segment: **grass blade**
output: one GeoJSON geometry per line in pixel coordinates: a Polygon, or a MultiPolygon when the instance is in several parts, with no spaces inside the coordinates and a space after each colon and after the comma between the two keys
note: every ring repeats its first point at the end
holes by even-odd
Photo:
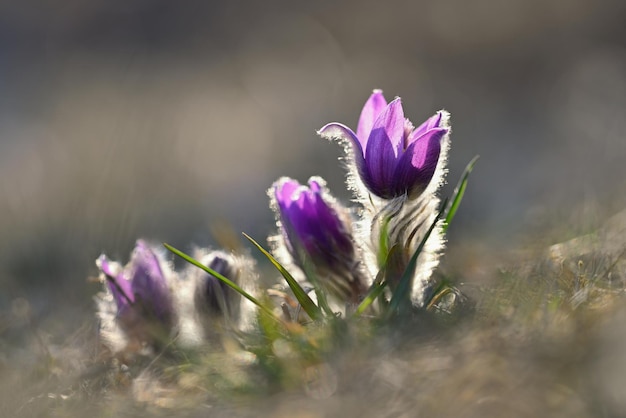
{"type": "Polygon", "coordinates": [[[424,236],[422,240],[412,256],[402,276],[398,285],[393,294],[389,305],[388,316],[389,316],[398,311],[402,303],[407,300],[408,293],[415,271],[418,257],[435,227],[442,216],[447,206],[447,198],[442,204],[440,209],[433,222],[424,236]]]}
{"type": "Polygon", "coordinates": [[[387,282],[380,283],[374,283],[371,287],[368,293],[363,300],[359,305],[355,311],[354,315],[359,316],[381,295],[387,284],[387,282]]]}
{"type": "Polygon", "coordinates": [[[451,293],[454,293],[454,289],[452,287],[446,286],[445,286],[433,294],[428,303],[424,303],[427,310],[431,310],[434,307],[447,295],[451,293]]]}
{"type": "Polygon", "coordinates": [[[253,296],[248,293],[238,285],[219,273],[201,263],[201,262],[188,255],[166,243],[163,243],[166,249],[193,265],[200,268],[209,274],[213,276],[227,285],[242,296],[249,300],[266,313],[278,320],[272,311],[253,296]]]}
{"type": "MultiPolygon", "coordinates": [[[[367,294],[363,300],[359,305],[355,311],[353,315],[357,316],[361,315],[382,293],[386,286],[387,282],[383,281],[386,272],[387,264],[389,260],[392,253],[398,248],[397,244],[388,250],[385,258],[382,263],[382,265],[374,281],[367,294]]],[[[383,242],[382,238],[380,241],[383,242]]],[[[387,240],[385,238],[385,243],[387,240]]]]}
{"type": "Polygon", "coordinates": [[[308,258],[305,258],[303,269],[306,276],[313,286],[317,299],[319,307],[323,310],[326,315],[330,316],[334,315],[327,301],[326,295],[324,290],[321,286],[314,271],[308,258]]]}
{"type": "Polygon", "coordinates": [[[294,295],[304,310],[314,321],[322,318],[322,314],[319,307],[317,306],[300,285],[286,269],[266,250],[252,238],[245,233],[242,234],[262,252],[265,256],[276,268],[286,280],[294,295]]]}
{"type": "Polygon", "coordinates": [[[443,233],[447,230],[459,207],[467,186],[469,176],[473,169],[475,164],[479,158],[478,154],[470,161],[466,167],[462,176],[453,193],[452,201],[448,209],[443,227],[443,233]]]}

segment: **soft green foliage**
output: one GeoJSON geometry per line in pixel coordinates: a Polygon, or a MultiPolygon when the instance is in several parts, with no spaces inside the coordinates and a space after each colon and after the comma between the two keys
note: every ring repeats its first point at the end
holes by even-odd
{"type": "Polygon", "coordinates": [[[465,192],[469,178],[469,176],[473,169],[475,164],[480,156],[475,156],[466,167],[462,176],[453,193],[451,203],[449,207],[446,212],[445,221],[443,227],[444,233],[448,228],[457,211],[465,192]]]}
{"type": "Polygon", "coordinates": [[[272,263],[285,279],[301,306],[310,317],[315,320],[321,318],[322,314],[319,308],[311,299],[306,292],[288,271],[266,250],[252,238],[244,233],[242,234],[272,263]]]}

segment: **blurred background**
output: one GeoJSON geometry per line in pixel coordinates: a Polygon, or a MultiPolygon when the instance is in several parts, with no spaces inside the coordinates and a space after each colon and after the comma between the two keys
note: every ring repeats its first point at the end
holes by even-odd
{"type": "MultiPolygon", "coordinates": [[[[416,125],[442,107],[451,112],[453,128],[449,184],[443,193],[449,193],[472,156],[480,156],[464,201],[450,233],[450,260],[471,258],[470,242],[481,248],[480,256],[525,245],[522,232],[537,231],[575,215],[588,227],[626,206],[626,24],[626,1],[575,0],[299,1],[242,2],[143,0],[40,1],[0,2],[0,333],[7,337],[20,332],[15,317],[28,308],[38,325],[60,338],[94,311],[91,296],[100,288],[86,279],[97,274],[94,260],[102,252],[125,263],[138,236],[188,249],[191,243],[212,244],[211,228],[225,223],[262,241],[274,226],[265,191],[278,176],[287,175],[304,181],[311,175],[323,175],[336,195],[348,202],[339,147],[317,137],[316,130],[334,120],[355,127],[361,107],[373,88],[382,88],[388,99],[401,95],[407,115],[416,125]]],[[[19,346],[19,338],[3,338],[1,344],[19,346]]]]}

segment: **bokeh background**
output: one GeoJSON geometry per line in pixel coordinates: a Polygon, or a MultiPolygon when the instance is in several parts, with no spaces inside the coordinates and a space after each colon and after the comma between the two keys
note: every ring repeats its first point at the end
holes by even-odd
{"type": "Polygon", "coordinates": [[[288,1],[253,2],[141,0],[42,1],[0,2],[0,331],[4,362],[11,360],[23,332],[17,319],[25,308],[37,325],[60,339],[94,310],[91,297],[99,287],[86,279],[97,274],[93,260],[102,252],[125,262],[137,236],[184,247],[214,243],[211,228],[227,224],[262,240],[273,229],[273,217],[267,206],[266,189],[282,174],[304,181],[311,175],[323,175],[336,195],[347,201],[338,147],[317,137],[315,131],[330,120],[355,126],[361,107],[373,88],[383,88],[388,99],[401,95],[407,116],[417,123],[443,107],[451,112],[453,127],[448,194],[468,161],[478,153],[481,157],[450,235],[449,260],[479,257],[489,265],[489,254],[529,244],[525,233],[569,220],[573,212],[589,227],[626,205],[626,2],[586,0],[288,1]]]}

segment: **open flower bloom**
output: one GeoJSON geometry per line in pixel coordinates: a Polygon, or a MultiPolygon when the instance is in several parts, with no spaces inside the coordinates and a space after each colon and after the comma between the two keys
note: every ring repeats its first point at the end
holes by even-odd
{"type": "Polygon", "coordinates": [[[138,239],[130,261],[122,270],[118,263],[112,262],[104,255],[100,256],[96,263],[106,277],[107,286],[117,307],[118,318],[126,328],[138,326],[142,322],[158,323],[168,330],[172,325],[174,312],[172,296],[157,256],[144,241],[138,239]]]}
{"type": "Polygon", "coordinates": [[[354,158],[359,176],[366,187],[375,195],[385,200],[405,195],[411,198],[419,196],[429,184],[435,172],[441,151],[441,141],[449,130],[444,121],[444,112],[440,111],[416,128],[405,118],[400,97],[388,103],[380,90],[375,90],[363,107],[358,124],[356,133],[341,123],[329,123],[319,130],[319,134],[326,138],[338,138],[348,140],[353,144],[354,158]]]}
{"type": "Polygon", "coordinates": [[[365,288],[361,275],[357,268],[356,251],[352,235],[348,213],[326,191],[324,181],[318,177],[309,178],[308,186],[301,185],[295,180],[285,177],[276,182],[272,189],[282,236],[285,246],[295,263],[305,271],[312,269],[320,283],[334,295],[345,301],[357,301],[365,288]]]}

